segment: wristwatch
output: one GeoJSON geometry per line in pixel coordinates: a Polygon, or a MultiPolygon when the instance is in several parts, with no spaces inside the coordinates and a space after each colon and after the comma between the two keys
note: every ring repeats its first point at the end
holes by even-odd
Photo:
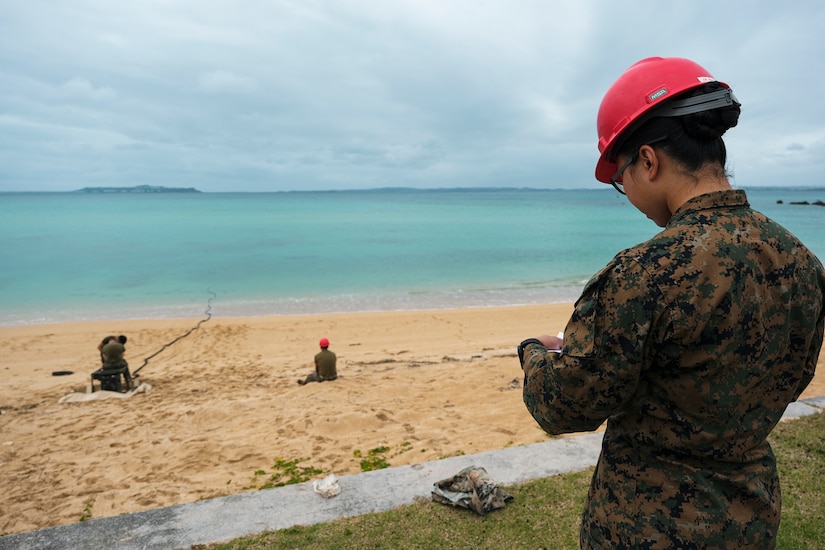
{"type": "Polygon", "coordinates": [[[521,342],[517,348],[519,360],[523,369],[524,357],[524,349],[527,345],[532,344],[537,344],[543,347],[545,346],[539,339],[535,338],[530,338],[521,342]]]}

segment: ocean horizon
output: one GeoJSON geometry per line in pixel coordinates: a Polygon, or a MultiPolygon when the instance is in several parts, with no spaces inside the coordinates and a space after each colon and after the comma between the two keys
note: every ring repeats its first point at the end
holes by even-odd
{"type": "MultiPolygon", "coordinates": [[[[619,251],[649,238],[661,230],[612,188],[582,190],[509,188],[427,189],[396,188],[331,191],[289,191],[265,193],[128,193],[34,192],[0,193],[0,253],[4,266],[0,280],[0,326],[103,320],[201,317],[209,306],[212,316],[231,317],[508,306],[575,301],[585,282],[619,251]]],[[[752,206],[788,228],[821,258],[825,257],[825,208],[812,203],[825,200],[825,188],[770,187],[745,188],[752,206]]]]}

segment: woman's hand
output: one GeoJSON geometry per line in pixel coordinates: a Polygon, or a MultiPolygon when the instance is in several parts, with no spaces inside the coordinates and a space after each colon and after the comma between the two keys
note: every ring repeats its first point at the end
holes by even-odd
{"type": "Polygon", "coordinates": [[[541,335],[536,338],[549,350],[561,350],[563,345],[563,339],[557,336],[545,335],[541,335]]]}

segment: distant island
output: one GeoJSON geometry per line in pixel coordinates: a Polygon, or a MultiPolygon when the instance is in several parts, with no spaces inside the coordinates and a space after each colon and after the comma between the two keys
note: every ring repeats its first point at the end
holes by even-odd
{"type": "Polygon", "coordinates": [[[194,188],[180,188],[159,186],[143,185],[128,187],[86,187],[76,191],[78,193],[166,193],[199,193],[202,192],[194,188]]]}

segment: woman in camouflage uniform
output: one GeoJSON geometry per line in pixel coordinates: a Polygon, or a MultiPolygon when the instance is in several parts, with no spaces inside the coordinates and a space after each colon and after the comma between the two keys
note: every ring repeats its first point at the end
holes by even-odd
{"type": "Polygon", "coordinates": [[[780,518],[781,498],[775,458],[766,438],[786,409],[811,381],[823,340],[825,279],[821,262],[787,230],[749,207],[744,191],[731,189],[725,172],[726,150],[721,136],[738,122],[740,106],[729,88],[692,61],[675,58],[649,58],[634,65],[617,80],[604,97],[598,115],[599,150],[596,179],[611,184],[663,230],[650,240],[621,252],[587,283],[561,339],[547,335],[526,340],[518,347],[524,373],[524,401],[533,417],[550,434],[595,430],[607,419],[602,451],[590,487],[580,533],[582,548],[774,548],[780,518]]]}

